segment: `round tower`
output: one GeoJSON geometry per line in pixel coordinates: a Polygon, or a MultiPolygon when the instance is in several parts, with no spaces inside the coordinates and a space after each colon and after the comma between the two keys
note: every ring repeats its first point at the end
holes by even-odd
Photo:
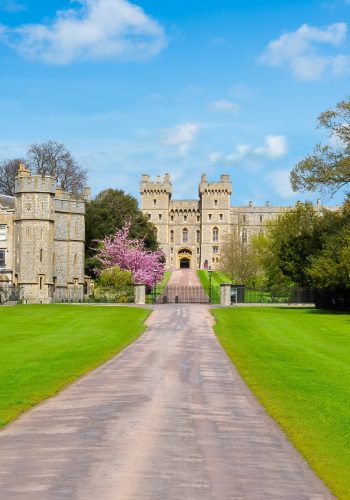
{"type": "Polygon", "coordinates": [[[53,252],[54,230],[54,202],[56,183],[54,178],[50,176],[33,175],[25,166],[21,165],[16,179],[15,194],[16,201],[15,216],[15,267],[16,281],[20,287],[21,297],[24,301],[40,303],[47,303],[51,302],[53,291],[53,252]]]}

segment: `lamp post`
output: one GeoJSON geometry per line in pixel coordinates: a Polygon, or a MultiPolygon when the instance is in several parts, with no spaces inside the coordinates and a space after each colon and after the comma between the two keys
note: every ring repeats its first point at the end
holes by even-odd
{"type": "Polygon", "coordinates": [[[212,301],[212,272],[211,267],[210,265],[208,270],[209,280],[209,302],[211,305],[212,301]]]}
{"type": "Polygon", "coordinates": [[[153,270],[154,275],[154,279],[153,296],[153,304],[156,304],[156,288],[157,280],[156,282],[157,274],[157,270],[153,270]]]}

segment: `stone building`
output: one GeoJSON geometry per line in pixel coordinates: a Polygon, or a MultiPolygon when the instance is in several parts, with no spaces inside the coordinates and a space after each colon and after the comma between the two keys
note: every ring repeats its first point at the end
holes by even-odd
{"type": "MultiPolygon", "coordinates": [[[[84,294],[84,256],[85,234],[85,200],[75,198],[57,188],[55,179],[50,176],[32,175],[22,164],[18,173],[14,197],[0,195],[0,282],[18,286],[20,297],[25,303],[48,303],[56,301],[82,301],[84,294]]],[[[89,196],[88,188],[85,195],[89,196]]]]}
{"type": "Polygon", "coordinates": [[[238,229],[243,242],[247,242],[252,234],[262,231],[268,219],[275,217],[287,207],[270,206],[268,202],[263,206],[256,206],[251,202],[245,207],[231,207],[232,184],[228,175],[221,175],[219,182],[208,182],[205,174],[202,175],[199,187],[199,198],[195,200],[178,200],[172,199],[172,186],[169,174],[165,174],[163,180],[159,177],[154,181],[147,175],[143,175],[140,184],[141,208],[143,212],[156,227],[158,243],[165,254],[168,269],[175,269],[188,267],[196,269],[204,268],[218,269],[220,261],[220,254],[225,236],[234,228],[238,229]]]}

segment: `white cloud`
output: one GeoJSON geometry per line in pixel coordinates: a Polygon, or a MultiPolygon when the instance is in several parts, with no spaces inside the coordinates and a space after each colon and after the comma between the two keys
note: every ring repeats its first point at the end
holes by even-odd
{"type": "Polygon", "coordinates": [[[0,10],[6,12],[11,13],[15,13],[22,12],[27,10],[26,6],[20,3],[16,0],[0,0],[0,10]]]}
{"type": "Polygon", "coordinates": [[[215,111],[233,113],[237,113],[240,109],[239,105],[231,101],[225,100],[217,100],[219,101],[214,101],[211,106],[211,109],[215,111]]]}
{"type": "Polygon", "coordinates": [[[210,163],[226,163],[230,164],[238,162],[248,158],[278,159],[284,156],[287,152],[287,138],[282,135],[269,135],[265,137],[263,146],[255,147],[249,144],[238,144],[236,145],[233,153],[228,154],[224,154],[217,152],[212,153],[209,157],[210,163]]]}
{"type": "Polygon", "coordinates": [[[290,183],[290,170],[285,170],[280,169],[276,170],[270,172],[266,177],[267,180],[274,191],[278,195],[282,198],[286,199],[295,197],[296,193],[292,189],[290,183]]]}
{"type": "Polygon", "coordinates": [[[350,55],[344,55],[340,54],[333,59],[332,64],[332,71],[334,75],[339,75],[343,74],[348,73],[350,72],[350,55]]]}
{"type": "Polygon", "coordinates": [[[199,132],[200,126],[194,123],[187,123],[178,125],[171,129],[166,130],[163,138],[162,143],[167,146],[177,146],[181,154],[185,155],[187,153],[190,146],[199,132]]]}
{"type": "Polygon", "coordinates": [[[324,28],[313,27],[306,24],[302,25],[299,29],[294,32],[289,32],[282,35],[277,39],[270,42],[261,57],[260,61],[272,67],[283,68],[289,68],[292,72],[295,78],[306,81],[319,80],[328,68],[334,74],[339,74],[344,71],[344,66],[338,58],[348,56],[336,55],[320,55],[317,51],[317,46],[322,44],[327,46],[336,47],[340,46],[345,42],[347,34],[347,23],[339,22],[330,25],[324,28]]]}
{"type": "Polygon", "coordinates": [[[43,61],[52,64],[69,64],[76,60],[93,60],[114,59],[131,60],[144,59],[157,54],[166,46],[166,37],[162,27],[139,7],[126,0],[79,0],[80,8],[59,11],[51,24],[28,24],[15,28],[3,27],[2,39],[22,55],[31,59],[43,61]]]}

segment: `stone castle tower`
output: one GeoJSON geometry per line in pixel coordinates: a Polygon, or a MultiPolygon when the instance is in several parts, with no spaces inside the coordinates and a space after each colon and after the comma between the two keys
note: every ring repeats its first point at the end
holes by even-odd
{"type": "Polygon", "coordinates": [[[0,244],[8,249],[1,255],[5,255],[2,274],[5,280],[18,286],[20,290],[20,298],[27,303],[71,302],[83,301],[85,280],[84,271],[85,221],[85,200],[89,198],[89,189],[84,190],[85,199],[76,198],[58,189],[54,178],[50,176],[32,175],[22,164],[16,178],[15,198],[2,197],[0,209],[3,225],[3,240],[0,244]]]}
{"type": "Polygon", "coordinates": [[[207,268],[218,269],[220,265],[220,255],[226,235],[234,230],[238,230],[243,242],[247,242],[252,235],[262,231],[267,220],[277,215],[288,207],[273,207],[267,202],[265,206],[254,206],[251,201],[246,207],[231,207],[232,184],[228,175],[222,175],[217,182],[209,182],[205,174],[202,175],[199,186],[199,195],[197,200],[173,200],[172,195],[172,187],[169,174],[165,174],[163,180],[158,176],[154,182],[149,175],[143,175],[140,184],[141,206],[142,211],[155,226],[157,230],[157,237],[160,247],[165,252],[167,269],[175,269],[189,267],[194,269],[207,268]]]}

